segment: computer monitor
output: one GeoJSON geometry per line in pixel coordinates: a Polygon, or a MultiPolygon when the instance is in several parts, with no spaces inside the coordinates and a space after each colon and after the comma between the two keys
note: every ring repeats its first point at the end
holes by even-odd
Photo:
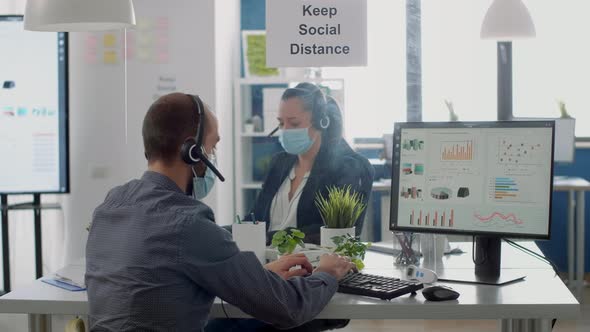
{"type": "Polygon", "coordinates": [[[481,252],[489,263],[497,257],[497,266],[482,266],[482,273],[493,277],[500,272],[498,253],[501,237],[549,239],[550,232],[555,121],[509,121],[505,122],[454,122],[436,123],[420,122],[395,124],[394,134],[392,188],[390,230],[429,233],[477,235],[487,243],[481,252]]]}
{"type": "Polygon", "coordinates": [[[0,166],[0,194],[43,193],[69,193],[68,140],[68,61],[67,34],[62,32],[38,32],[24,31],[23,16],[0,16],[0,44],[2,48],[0,55],[0,155],[2,159],[0,166]]]}

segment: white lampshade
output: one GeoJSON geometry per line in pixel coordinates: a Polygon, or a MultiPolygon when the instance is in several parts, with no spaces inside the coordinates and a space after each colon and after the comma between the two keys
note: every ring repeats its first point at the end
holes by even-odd
{"type": "Polygon", "coordinates": [[[520,38],[530,38],[536,36],[535,27],[529,12],[522,0],[494,0],[487,12],[484,19],[481,30],[481,38],[486,39],[509,40],[520,38]]]}
{"type": "Polygon", "coordinates": [[[135,26],[135,16],[133,4],[131,0],[27,0],[24,19],[24,29],[35,31],[55,31],[59,32],[90,31],[108,30],[128,28],[135,26]]]}

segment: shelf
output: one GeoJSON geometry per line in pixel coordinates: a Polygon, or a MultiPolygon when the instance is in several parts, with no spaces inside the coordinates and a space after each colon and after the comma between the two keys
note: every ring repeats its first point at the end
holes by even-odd
{"type": "Polygon", "coordinates": [[[262,182],[253,182],[251,183],[242,183],[241,187],[243,188],[241,189],[262,189],[262,182]]]}
{"type": "Polygon", "coordinates": [[[246,137],[244,138],[251,137],[268,137],[268,133],[261,132],[249,133],[244,133],[244,131],[241,135],[241,137],[246,137]]]}

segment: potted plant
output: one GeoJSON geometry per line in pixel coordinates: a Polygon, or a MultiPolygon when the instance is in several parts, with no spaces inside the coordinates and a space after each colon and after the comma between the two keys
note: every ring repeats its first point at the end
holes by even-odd
{"type": "Polygon", "coordinates": [[[328,193],[327,198],[323,197],[319,192],[316,196],[315,203],[319,210],[324,224],[320,230],[320,242],[322,247],[337,247],[331,238],[348,234],[355,237],[355,225],[357,221],[366,207],[363,201],[362,195],[352,190],[350,185],[344,187],[327,187],[328,193]]]}
{"type": "Polygon", "coordinates": [[[364,262],[363,262],[367,248],[371,246],[371,243],[366,243],[361,242],[359,237],[353,236],[349,234],[345,234],[347,235],[336,236],[331,239],[336,245],[334,252],[341,255],[349,257],[356,266],[359,271],[364,268],[364,262]]]}
{"type": "Polygon", "coordinates": [[[458,116],[456,112],[455,114],[453,102],[445,99],[444,101],[447,108],[449,112],[449,121],[454,122],[459,121],[459,117],[458,116]]]}
{"type": "Polygon", "coordinates": [[[254,123],[252,118],[249,118],[245,120],[244,125],[244,132],[247,134],[252,134],[254,131],[254,127],[255,129],[254,123]]]}
{"type": "Polygon", "coordinates": [[[298,245],[302,248],[306,248],[303,240],[305,237],[304,233],[297,229],[290,229],[289,231],[283,230],[278,231],[274,234],[272,239],[271,246],[275,248],[279,251],[279,256],[285,255],[292,254],[298,245]]]}

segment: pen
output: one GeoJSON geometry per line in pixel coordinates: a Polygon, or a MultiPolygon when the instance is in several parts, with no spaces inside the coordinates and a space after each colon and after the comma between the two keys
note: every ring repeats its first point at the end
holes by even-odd
{"type": "Polygon", "coordinates": [[[251,212],[250,216],[252,220],[252,221],[254,224],[258,224],[258,223],[253,212],[251,212]]]}
{"type": "Polygon", "coordinates": [[[279,126],[278,126],[270,132],[268,136],[269,137],[273,136],[279,129],[279,126]]]}

